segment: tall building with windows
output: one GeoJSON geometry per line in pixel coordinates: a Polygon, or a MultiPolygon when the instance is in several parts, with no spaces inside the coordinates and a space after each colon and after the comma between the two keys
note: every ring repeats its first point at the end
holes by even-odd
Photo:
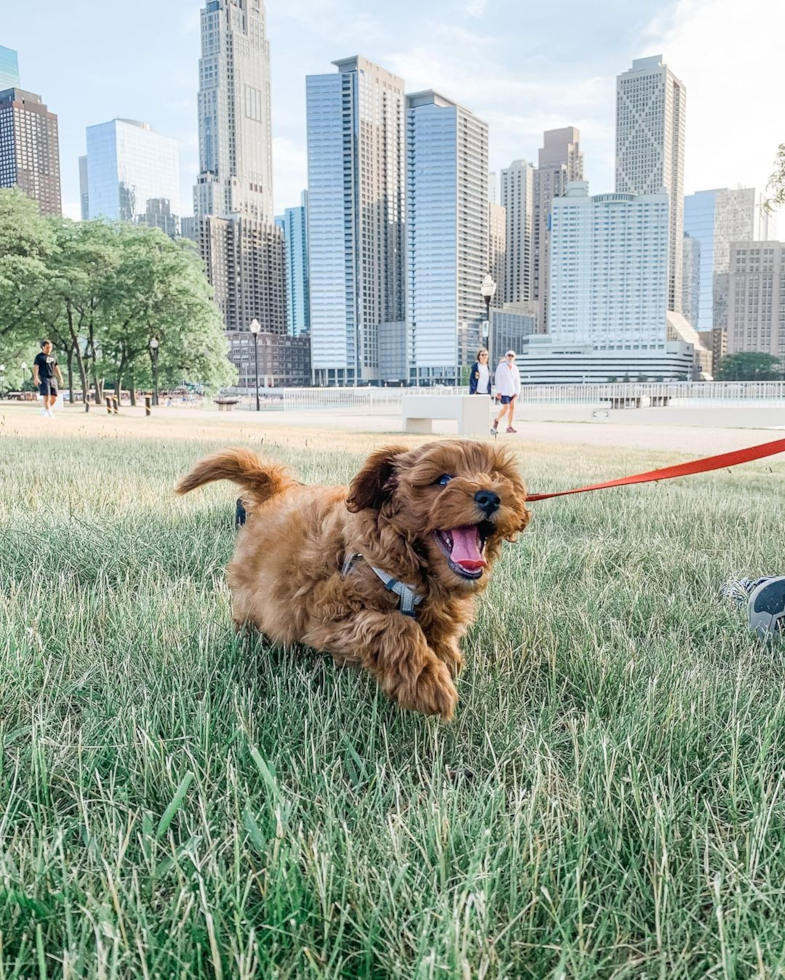
{"type": "Polygon", "coordinates": [[[461,384],[462,369],[473,362],[480,344],[485,305],[479,289],[488,270],[489,253],[488,188],[488,125],[466,108],[431,90],[407,95],[407,265],[411,382],[461,384]]]}
{"type": "Polygon", "coordinates": [[[18,65],[18,56],[16,51],[6,47],[0,46],[0,92],[10,88],[18,88],[21,84],[18,65]]]}
{"type": "Polygon", "coordinates": [[[669,200],[664,193],[638,196],[618,193],[589,196],[586,182],[575,182],[568,187],[566,196],[554,199],[552,207],[552,309],[551,332],[554,340],[593,345],[606,350],[650,351],[663,348],[666,334],[669,200]]]}
{"type": "Polygon", "coordinates": [[[701,241],[685,232],[683,246],[682,304],[682,313],[690,324],[697,330],[700,317],[700,311],[701,241]]]}
{"type": "Polygon", "coordinates": [[[729,266],[729,292],[727,342],[727,354],[754,352],[772,354],[785,366],[785,243],[770,241],[733,242],[730,247],[729,266]]]}
{"type": "Polygon", "coordinates": [[[580,131],[573,126],[544,132],[544,145],[539,151],[538,166],[533,175],[534,200],[533,219],[532,297],[538,304],[538,332],[547,334],[549,327],[550,263],[550,237],[551,205],[554,198],[564,196],[568,182],[583,180],[583,155],[580,150],[580,131]]]}
{"type": "Polygon", "coordinates": [[[308,245],[308,191],[302,191],[300,207],[286,209],[284,216],[276,220],[284,230],[285,246],[287,297],[287,320],[288,332],[292,337],[310,334],[310,295],[308,245]]]}
{"type": "Polygon", "coordinates": [[[202,54],[199,64],[199,84],[198,105],[200,170],[194,196],[195,214],[225,217],[239,214],[273,223],[272,139],[271,130],[270,59],[264,0],[208,0],[201,13],[201,36],[202,54]]]}
{"type": "Polygon", "coordinates": [[[534,167],[525,160],[516,160],[501,172],[501,203],[506,211],[506,254],[503,301],[507,303],[527,302],[533,300],[533,261],[534,167]]]}
{"type": "Polygon", "coordinates": [[[682,287],[684,212],[684,155],[686,124],[686,91],[684,86],[663,61],[661,55],[634,60],[631,68],[617,77],[616,141],[616,191],[636,195],[658,194],[663,188],[668,195],[670,206],[669,229],[668,308],[679,313],[682,299],[682,287]]]}
{"type": "Polygon", "coordinates": [[[248,331],[254,318],[260,322],[263,333],[283,334],[287,331],[284,240],[283,230],[275,225],[273,211],[270,62],[263,0],[208,0],[201,12],[201,49],[198,108],[200,170],[194,192],[195,219],[184,223],[184,231],[197,242],[234,351],[241,349],[233,340],[235,334],[248,331]]]}
{"type": "Polygon", "coordinates": [[[668,316],[669,201],[667,193],[636,195],[615,192],[590,197],[586,182],[569,183],[564,196],[553,198],[551,216],[551,299],[550,334],[529,338],[518,361],[522,376],[538,381],[606,381],[612,378],[691,378],[695,359],[694,346],[677,337],[679,324],[670,326],[668,316]]]}
{"type": "Polygon", "coordinates": [[[179,214],[179,152],[176,140],[155,132],[148,123],[120,118],[88,127],[86,131],[87,159],[87,196],[90,218],[136,222],[148,212],[148,202],[162,199],[168,201],[171,213],[179,214]]]}
{"type": "Polygon", "coordinates": [[[766,213],[763,207],[763,195],[752,188],[725,188],[697,192],[686,197],[684,204],[684,234],[700,245],[697,311],[698,322],[693,324],[697,330],[728,329],[728,298],[731,242],[768,241],[776,237],[775,218],[766,213]]]}
{"type": "Polygon", "coordinates": [[[37,201],[42,215],[58,217],[61,213],[61,196],[58,121],[57,116],[48,110],[40,96],[16,87],[0,91],[0,187],[17,187],[29,197],[37,201]]]}
{"type": "Polygon", "coordinates": [[[503,305],[506,257],[506,209],[501,205],[489,200],[489,253],[487,267],[497,286],[491,305],[494,309],[501,309],[503,305]]]}
{"type": "Polygon", "coordinates": [[[80,198],[80,217],[82,221],[86,221],[90,219],[89,206],[89,188],[88,177],[87,154],[80,156],[78,160],[79,172],[80,198]]]}
{"type": "Polygon", "coordinates": [[[340,385],[404,378],[407,368],[405,293],[405,97],[403,80],[359,55],[334,62],[338,72],[306,77],[309,202],[309,246],[312,364],[316,383],[340,385]]]}
{"type": "Polygon", "coordinates": [[[488,177],[488,199],[490,203],[497,204],[499,203],[499,197],[498,180],[496,172],[489,172],[488,177]]]}

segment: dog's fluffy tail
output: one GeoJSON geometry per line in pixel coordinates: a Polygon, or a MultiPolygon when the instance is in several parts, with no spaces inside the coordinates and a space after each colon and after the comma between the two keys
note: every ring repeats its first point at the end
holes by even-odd
{"type": "Polygon", "coordinates": [[[185,494],[205,484],[220,480],[229,480],[241,486],[245,492],[242,498],[246,505],[257,506],[276,495],[282,493],[296,484],[283,467],[263,460],[250,450],[235,448],[218,453],[201,460],[176,488],[177,494],[185,494]]]}

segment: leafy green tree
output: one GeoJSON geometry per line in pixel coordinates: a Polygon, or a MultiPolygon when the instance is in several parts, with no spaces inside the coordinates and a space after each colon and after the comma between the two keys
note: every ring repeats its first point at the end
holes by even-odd
{"type": "Polygon", "coordinates": [[[74,376],[79,376],[84,399],[93,385],[101,400],[105,376],[119,388],[125,383],[133,390],[140,383],[152,386],[152,337],[159,339],[159,374],[163,384],[195,381],[210,389],[233,383],[237,373],[228,360],[222,320],[193,243],[171,240],[160,231],[121,223],[75,222],[65,219],[41,219],[35,203],[16,191],[0,191],[0,363],[19,359],[19,352],[44,335],[51,338],[61,360],[65,361],[73,401],[74,376]]]}
{"type": "Polygon", "coordinates": [[[0,360],[11,355],[11,349],[34,339],[38,325],[40,309],[48,297],[50,284],[47,272],[49,263],[56,248],[56,241],[50,224],[40,216],[37,204],[16,189],[1,189],[0,194],[0,360]]]}
{"type": "Polygon", "coordinates": [[[778,358],[768,354],[755,352],[746,352],[729,355],[723,358],[718,373],[717,380],[726,381],[758,381],[781,380],[783,375],[782,366],[778,358]]]}
{"type": "Polygon", "coordinates": [[[107,328],[101,345],[108,371],[118,389],[126,379],[133,393],[137,384],[151,375],[153,361],[150,340],[158,338],[159,375],[168,383],[173,374],[179,384],[185,377],[211,388],[232,383],[236,378],[235,370],[227,359],[227,344],[223,335],[223,322],[215,304],[200,261],[191,243],[171,240],[158,230],[125,225],[117,227],[118,265],[111,295],[107,297],[107,328]]]}

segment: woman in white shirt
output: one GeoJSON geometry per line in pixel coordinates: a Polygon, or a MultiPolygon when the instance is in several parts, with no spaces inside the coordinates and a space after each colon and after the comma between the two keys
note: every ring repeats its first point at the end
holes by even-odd
{"type": "Polygon", "coordinates": [[[487,349],[483,348],[478,351],[477,358],[471,369],[469,384],[469,393],[491,395],[491,381],[489,363],[489,353],[487,349]]]}
{"type": "Polygon", "coordinates": [[[520,376],[516,361],[516,352],[511,350],[507,352],[504,358],[497,367],[495,376],[496,392],[496,398],[501,401],[502,406],[498,416],[494,420],[491,431],[492,435],[497,435],[500,420],[509,412],[509,421],[506,432],[513,433],[517,431],[513,426],[515,403],[520,392],[520,376]]]}

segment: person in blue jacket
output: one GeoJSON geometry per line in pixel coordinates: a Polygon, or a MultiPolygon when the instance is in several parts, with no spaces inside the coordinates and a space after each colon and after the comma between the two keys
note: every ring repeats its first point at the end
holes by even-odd
{"type": "Polygon", "coordinates": [[[491,394],[491,376],[489,366],[489,353],[487,349],[483,348],[478,351],[477,358],[471,369],[469,381],[469,394],[491,394]]]}

